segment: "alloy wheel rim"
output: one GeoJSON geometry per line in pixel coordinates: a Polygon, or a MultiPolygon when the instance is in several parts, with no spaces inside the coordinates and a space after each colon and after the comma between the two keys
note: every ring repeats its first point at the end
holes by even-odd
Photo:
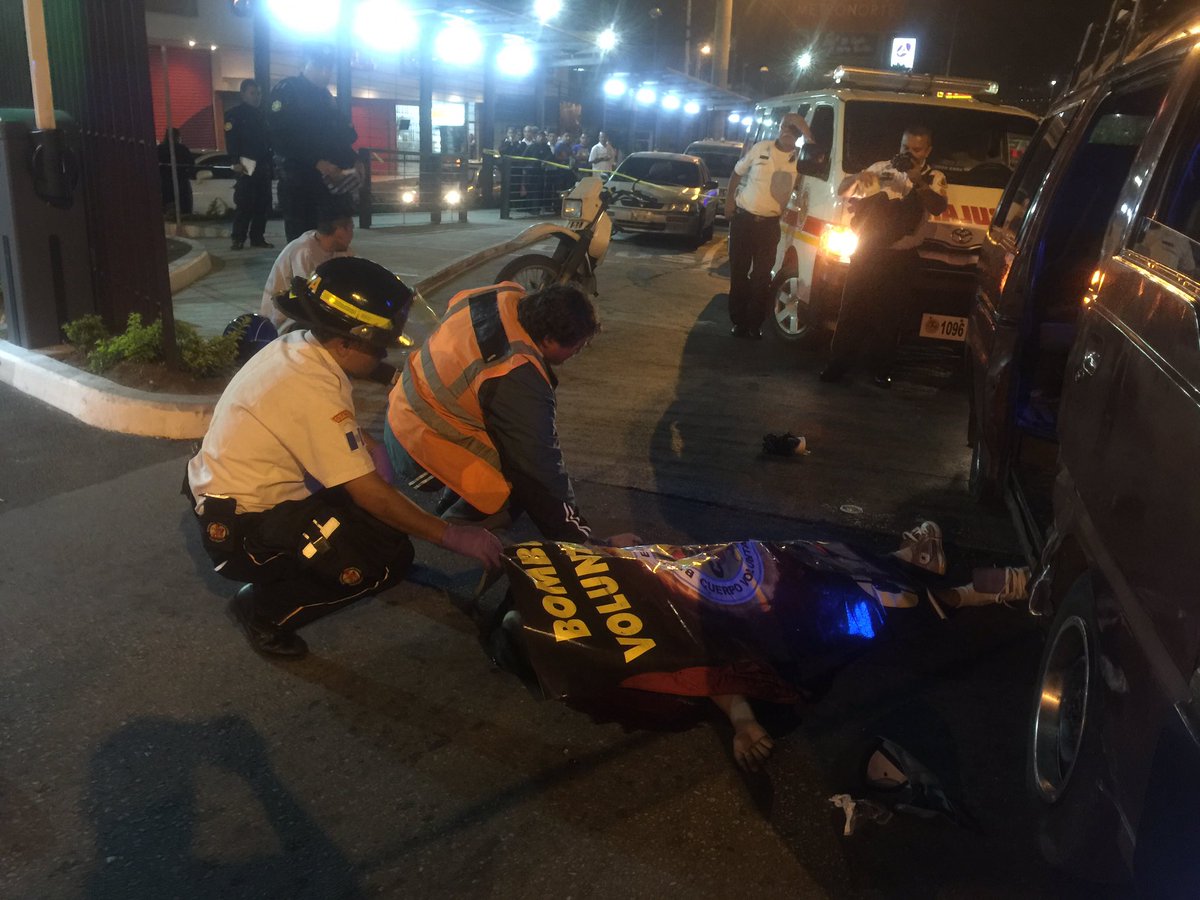
{"type": "Polygon", "coordinates": [[[1033,749],[1034,780],[1036,788],[1048,802],[1056,802],[1067,789],[1076,764],[1086,727],[1091,665],[1087,626],[1079,616],[1071,616],[1061,626],[1050,649],[1041,682],[1034,722],[1033,749]]]}

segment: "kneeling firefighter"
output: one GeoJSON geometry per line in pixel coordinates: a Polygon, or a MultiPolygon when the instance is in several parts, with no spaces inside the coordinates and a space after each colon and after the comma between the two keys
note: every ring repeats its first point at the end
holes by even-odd
{"type": "Polygon", "coordinates": [[[307,282],[297,278],[290,291],[275,297],[278,308],[301,328],[266,344],[233,378],[219,400],[201,449],[189,462],[184,490],[194,506],[205,550],[222,576],[247,583],[237,593],[229,609],[254,648],[263,654],[302,657],[308,648],[295,630],[362,597],[376,594],[402,580],[414,557],[410,534],[497,568],[502,544],[484,529],[450,524],[426,513],[394,489],[376,470],[387,463],[381,446],[361,430],[356,417],[350,377],[368,378],[402,335],[412,298],[410,288],[382,266],[361,258],[337,258],[321,264],[307,282]]]}
{"type": "MultiPolygon", "coordinates": [[[[449,303],[447,312],[420,352],[410,354],[400,380],[391,392],[384,441],[394,469],[416,489],[445,489],[439,509],[450,521],[473,521],[499,528],[526,511],[543,535],[556,540],[591,542],[591,529],[578,509],[557,434],[554,366],[561,365],[584,349],[600,328],[592,301],[575,285],[554,285],[527,295],[513,282],[458,293],[449,303]]],[[[611,538],[623,545],[638,543],[637,535],[625,534],[611,538]]]]}

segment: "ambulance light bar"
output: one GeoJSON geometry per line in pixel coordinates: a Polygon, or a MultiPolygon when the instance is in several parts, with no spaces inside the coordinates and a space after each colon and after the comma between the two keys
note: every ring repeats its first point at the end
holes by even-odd
{"type": "Polygon", "coordinates": [[[999,86],[996,82],[893,71],[877,70],[845,66],[839,66],[827,75],[834,83],[846,87],[939,95],[943,97],[994,95],[999,92],[999,86]]]}

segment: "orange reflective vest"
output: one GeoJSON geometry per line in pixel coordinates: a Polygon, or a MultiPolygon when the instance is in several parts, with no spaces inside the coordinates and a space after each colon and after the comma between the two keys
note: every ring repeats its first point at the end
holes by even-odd
{"type": "Polygon", "coordinates": [[[548,383],[553,383],[539,350],[517,319],[517,304],[524,292],[511,282],[455,294],[444,317],[420,351],[409,354],[401,379],[389,395],[388,423],[395,437],[416,462],[477,509],[487,514],[498,512],[508,500],[512,489],[502,470],[497,449],[486,431],[478,390],[489,379],[505,375],[522,364],[533,363],[548,383]]]}

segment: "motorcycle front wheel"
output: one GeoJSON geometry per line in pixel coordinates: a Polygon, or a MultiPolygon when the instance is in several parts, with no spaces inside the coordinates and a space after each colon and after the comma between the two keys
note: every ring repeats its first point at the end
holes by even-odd
{"type": "Polygon", "coordinates": [[[517,257],[503,267],[497,277],[497,282],[512,281],[520,285],[529,293],[557,283],[559,276],[559,267],[550,257],[539,254],[528,254],[517,257]]]}

